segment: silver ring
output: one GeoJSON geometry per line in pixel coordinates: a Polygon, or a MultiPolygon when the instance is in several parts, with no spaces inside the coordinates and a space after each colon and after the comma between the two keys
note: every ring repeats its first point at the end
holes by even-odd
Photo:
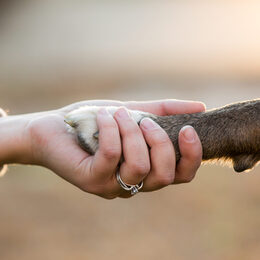
{"type": "Polygon", "coordinates": [[[123,189],[127,191],[131,191],[131,195],[134,195],[139,192],[139,191],[143,186],[143,181],[138,184],[134,185],[127,184],[122,181],[119,171],[117,171],[116,176],[118,182],[123,189]]]}

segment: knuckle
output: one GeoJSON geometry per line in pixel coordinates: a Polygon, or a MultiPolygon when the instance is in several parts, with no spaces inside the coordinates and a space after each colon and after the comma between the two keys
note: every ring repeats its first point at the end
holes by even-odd
{"type": "Polygon", "coordinates": [[[157,130],[155,130],[154,133],[151,133],[151,136],[154,141],[154,144],[161,146],[169,145],[170,141],[168,136],[165,132],[161,131],[161,129],[157,130]]]}
{"type": "Polygon", "coordinates": [[[118,148],[116,147],[105,147],[102,152],[103,156],[108,159],[118,159],[121,155],[121,151],[119,147],[118,148]]]}
{"type": "Polygon", "coordinates": [[[194,153],[196,152],[191,149],[190,150],[186,149],[188,150],[184,152],[182,152],[184,158],[185,156],[186,160],[189,160],[192,165],[196,165],[200,163],[200,158],[198,154],[199,153],[194,153]]]}
{"type": "Polygon", "coordinates": [[[141,177],[145,177],[150,170],[150,165],[148,163],[140,162],[135,162],[130,165],[131,170],[133,171],[135,175],[137,175],[141,177]]]}
{"type": "Polygon", "coordinates": [[[123,130],[126,135],[130,135],[134,134],[139,133],[139,129],[138,125],[134,122],[129,122],[131,123],[126,124],[123,126],[123,130]]]}
{"type": "Polygon", "coordinates": [[[173,173],[169,174],[165,174],[159,177],[158,178],[157,182],[162,186],[167,186],[173,183],[174,181],[174,177],[175,177],[173,173]]]}
{"type": "Polygon", "coordinates": [[[108,121],[101,122],[101,127],[102,127],[107,130],[112,130],[117,129],[117,125],[115,121],[114,121],[112,117],[111,120],[106,120],[108,121]]]}
{"type": "Polygon", "coordinates": [[[160,136],[162,137],[157,140],[157,145],[164,146],[168,146],[170,143],[168,136],[160,136]]]}

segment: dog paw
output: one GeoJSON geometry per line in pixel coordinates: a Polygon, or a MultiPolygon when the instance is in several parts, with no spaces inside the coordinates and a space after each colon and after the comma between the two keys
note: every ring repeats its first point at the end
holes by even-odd
{"type": "MultiPolygon", "coordinates": [[[[68,113],[65,117],[65,123],[68,123],[69,131],[76,134],[79,143],[81,147],[91,155],[95,154],[98,148],[98,127],[96,122],[97,114],[102,107],[98,106],[85,106],[68,113]]],[[[139,123],[141,119],[150,114],[136,110],[128,110],[128,111],[134,120],[139,123]]],[[[109,113],[113,116],[115,112],[120,108],[118,107],[108,106],[104,108],[106,108],[109,113]]]]}
{"type": "Polygon", "coordinates": [[[260,159],[260,155],[258,154],[244,154],[246,155],[241,154],[243,155],[238,155],[233,158],[233,167],[236,172],[241,172],[246,171],[251,169],[257,164],[260,159]]]}

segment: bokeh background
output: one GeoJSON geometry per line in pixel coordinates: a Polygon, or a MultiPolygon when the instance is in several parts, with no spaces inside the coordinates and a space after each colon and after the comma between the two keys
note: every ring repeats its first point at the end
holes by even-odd
{"type": "MultiPolygon", "coordinates": [[[[91,1],[73,0],[17,1],[0,1],[0,105],[11,114],[17,114],[54,109],[80,100],[89,99],[145,100],[167,98],[198,100],[205,102],[208,108],[218,107],[232,102],[260,97],[260,1],[205,0],[180,0],[166,1],[141,0],[123,1],[109,0],[91,1]]],[[[127,259],[175,259],[179,260],[196,259],[256,260],[260,258],[260,170],[259,166],[249,173],[235,174],[232,169],[216,165],[206,165],[201,167],[194,181],[189,184],[168,187],[158,192],[142,194],[128,200],[118,199],[109,201],[84,193],[46,169],[39,167],[11,165],[8,174],[0,179],[0,259],[6,260],[57,259],[127,259]]]]}

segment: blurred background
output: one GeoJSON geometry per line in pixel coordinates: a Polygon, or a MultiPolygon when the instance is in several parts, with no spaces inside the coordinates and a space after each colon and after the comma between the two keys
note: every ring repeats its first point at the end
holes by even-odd
{"type": "MultiPolygon", "coordinates": [[[[185,0],[161,1],[143,0],[122,1],[110,0],[91,1],[73,0],[20,0],[0,1],[0,106],[14,114],[54,109],[80,100],[98,99],[143,100],[172,98],[204,101],[209,109],[233,102],[260,97],[260,1],[185,0]]],[[[260,258],[260,170],[259,166],[250,173],[235,174],[232,169],[215,165],[203,165],[194,181],[189,184],[168,187],[158,192],[142,194],[128,200],[117,199],[109,201],[84,193],[46,169],[40,167],[22,166],[11,166],[7,175],[0,179],[0,259],[6,260],[57,259],[155,259],[176,259],[180,260],[201,259],[255,260],[260,258]]]]}

